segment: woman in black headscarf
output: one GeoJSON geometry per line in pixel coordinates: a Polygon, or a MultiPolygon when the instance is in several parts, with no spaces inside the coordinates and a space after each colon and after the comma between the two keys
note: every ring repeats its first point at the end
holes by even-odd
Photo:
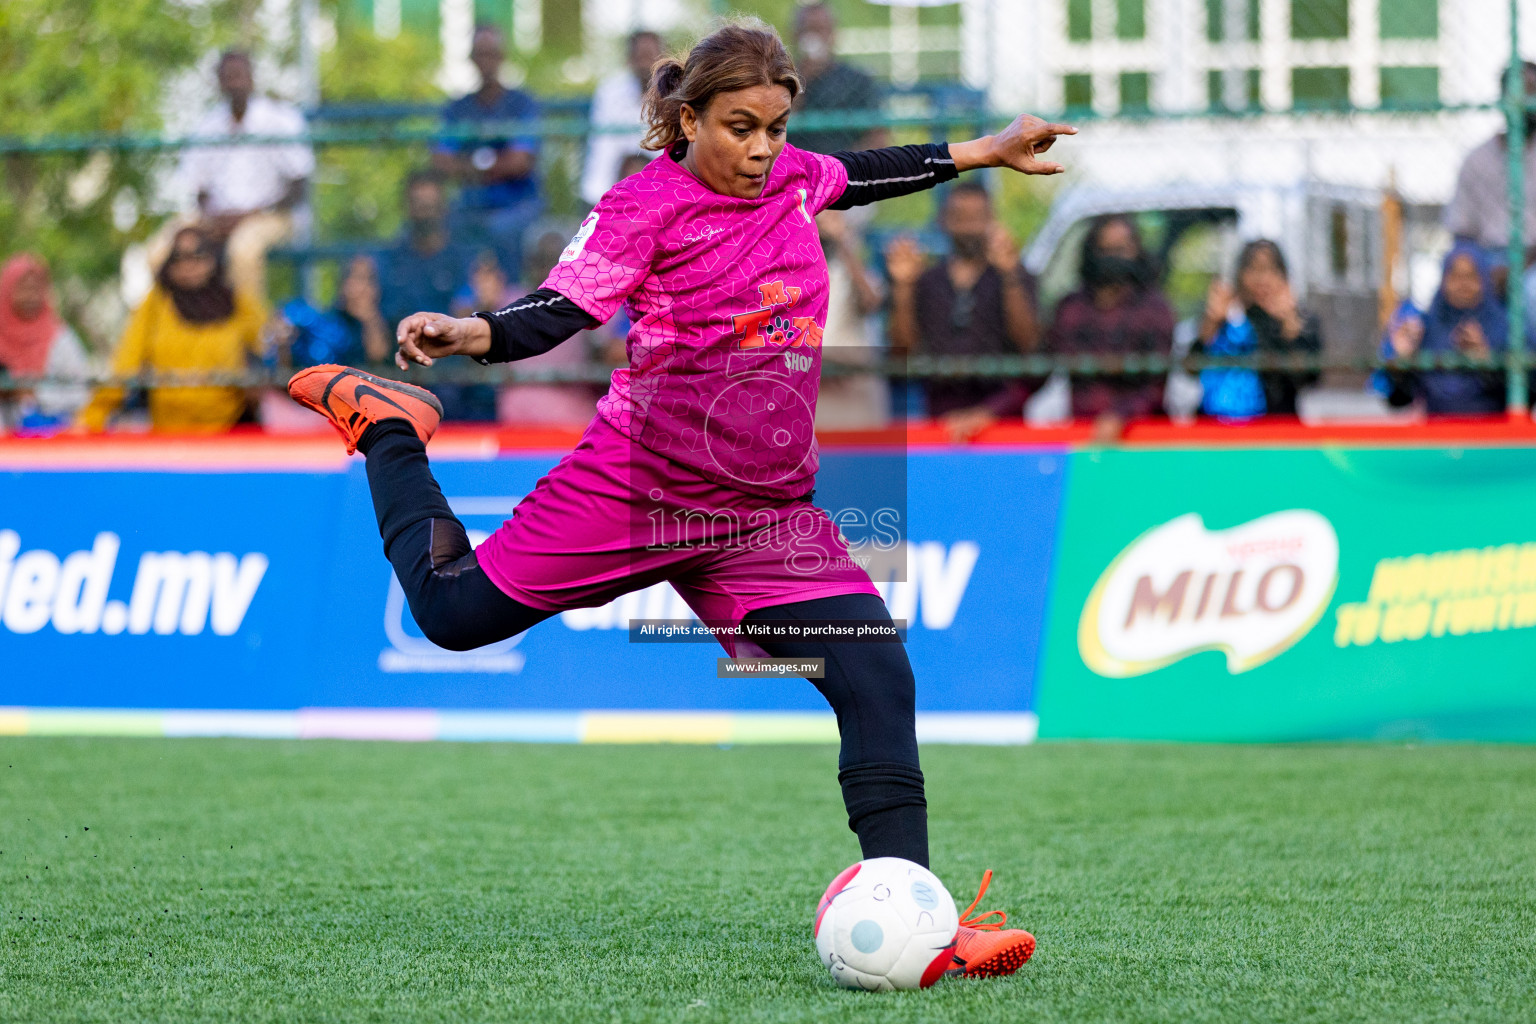
{"type": "MultiPolygon", "coordinates": [[[[257,298],[234,292],[224,280],[221,250],[200,228],[186,227],[177,232],[171,251],[146,299],[133,314],[113,356],[112,374],[126,379],[144,372],[186,374],[240,373],[263,350],[262,328],[267,315],[257,298]]],[[[239,420],[247,407],[247,392],[239,386],[213,384],[150,388],[149,400],[151,424],[159,432],[214,432],[226,430],[239,420]]],[[[82,423],[91,430],[101,430],[124,398],[124,388],[113,386],[100,389],[82,415],[82,423]]]]}
{"type": "MultiPolygon", "coordinates": [[[[1059,303],[1047,341],[1050,352],[1066,355],[1169,355],[1171,348],[1175,314],[1156,285],[1156,272],[1133,220],[1120,214],[1095,218],[1084,241],[1080,270],[1082,286],[1059,303]]],[[[1126,377],[1072,377],[1072,415],[1094,419],[1094,440],[1110,441],[1120,436],[1128,420],[1161,412],[1163,377],[1155,374],[1126,377]]]]}

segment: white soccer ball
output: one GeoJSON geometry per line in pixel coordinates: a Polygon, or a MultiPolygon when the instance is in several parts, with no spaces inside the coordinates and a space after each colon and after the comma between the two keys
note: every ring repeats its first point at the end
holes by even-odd
{"type": "Polygon", "coordinates": [[[813,929],[820,959],[840,986],[875,991],[927,988],[950,966],[958,925],[958,914],[953,899],[936,876],[918,864],[901,858],[888,857],[863,860],[842,871],[829,885],[818,907],[813,929]]]}

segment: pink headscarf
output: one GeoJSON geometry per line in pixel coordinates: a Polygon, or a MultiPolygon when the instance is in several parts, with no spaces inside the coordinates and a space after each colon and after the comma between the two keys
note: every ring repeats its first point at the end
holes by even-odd
{"type": "Polygon", "coordinates": [[[40,258],[30,253],[21,253],[10,258],[0,269],[0,366],[15,375],[28,376],[41,375],[46,369],[51,344],[63,325],[53,306],[47,266],[40,258]],[[22,319],[13,308],[14,293],[23,275],[34,271],[43,274],[46,292],[43,306],[39,314],[29,320],[22,319]]]}

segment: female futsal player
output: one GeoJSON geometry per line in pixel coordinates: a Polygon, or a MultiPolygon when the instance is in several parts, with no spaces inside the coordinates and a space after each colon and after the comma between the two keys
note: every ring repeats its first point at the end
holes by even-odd
{"type": "MultiPolygon", "coordinates": [[[[292,397],[330,419],[351,451],[362,450],[384,547],[423,634],[441,647],[465,651],[504,640],[565,609],[601,605],[627,592],[668,580],[706,624],[724,629],[767,622],[892,621],[876,590],[826,513],[809,503],[818,461],[813,430],[829,276],[814,216],[932,187],[974,167],[1009,167],[1028,174],[1055,174],[1063,169],[1038,157],[1071,128],[1022,115],[1000,134],[953,145],[922,145],[822,156],[786,145],[786,124],[801,83],[788,53],[772,29],[732,24],[701,40],[684,58],[658,62],[646,100],[649,146],[663,155],[609,190],[582,225],[541,289],[504,309],[460,319],[423,311],[399,323],[397,360],[402,369],[459,353],[486,363],[530,357],[612,317],[623,304],[630,311],[629,368],[619,369],[578,445],[522,500],[511,519],[473,551],[429,470],[425,448],[442,410],[427,390],[336,365],[307,368],[289,382],[292,397]]],[[[835,712],[841,736],[838,780],[864,857],[897,856],[928,865],[926,806],[914,728],[914,678],[902,644],[814,640],[745,642],[726,633],[725,650],[825,660],[825,678],[813,680],[835,712]]],[[[951,972],[972,976],[1012,973],[1033,954],[1034,938],[995,913],[963,918],[951,972]]]]}

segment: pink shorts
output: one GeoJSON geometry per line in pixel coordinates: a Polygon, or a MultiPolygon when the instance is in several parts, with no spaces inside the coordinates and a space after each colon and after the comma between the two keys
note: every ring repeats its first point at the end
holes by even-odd
{"type": "MultiPolygon", "coordinates": [[[[512,517],[477,548],[477,559],[490,579],[506,594],[531,607],[552,611],[602,605],[626,593],[667,580],[706,625],[735,627],[751,610],[836,595],[878,593],[865,569],[854,561],[831,516],[808,501],[766,498],[714,483],[628,439],[599,415],[589,425],[576,448],[556,465],[518,505],[512,517]]],[[[724,638],[721,645],[734,657],[737,645],[724,638]]]]}

